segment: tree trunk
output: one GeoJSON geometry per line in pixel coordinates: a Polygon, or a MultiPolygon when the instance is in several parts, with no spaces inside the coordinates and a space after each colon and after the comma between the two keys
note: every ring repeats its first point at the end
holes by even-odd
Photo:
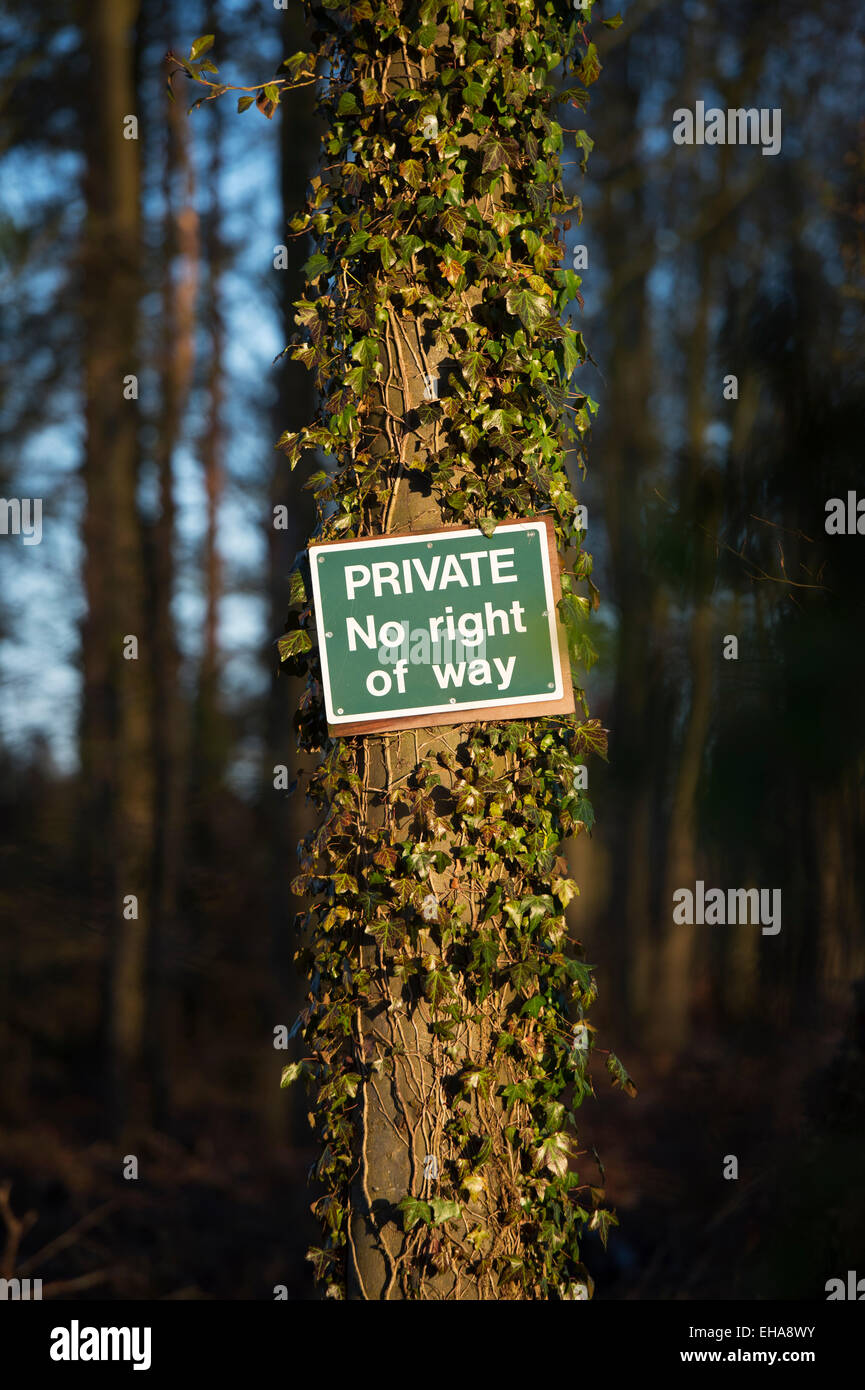
{"type": "MultiPolygon", "coordinates": [[[[498,1297],[494,1280],[469,1281],[448,1269],[426,1271],[422,1281],[400,1280],[400,1271],[411,1264],[412,1239],[402,1228],[397,1204],[405,1194],[436,1197],[436,1179],[425,1176],[424,1159],[433,1158],[440,1171],[455,1154],[445,1132],[452,1109],[446,1091],[451,1069],[443,1043],[432,1031],[433,1019],[428,1003],[389,966],[386,952],[371,944],[364,948],[364,963],[375,983],[370,1004],[357,1019],[361,1058],[376,1056],[382,1047],[392,1059],[391,1073],[365,1076],[358,1095],[361,1117],[357,1175],[350,1193],[348,1298],[374,1300],[405,1298],[410,1289],[420,1298],[467,1301],[498,1297]]],[[[437,320],[425,315],[391,315],[385,333],[388,384],[383,388],[379,438],[374,452],[399,458],[399,469],[384,519],[384,533],[432,530],[448,521],[419,473],[409,468],[412,458],[431,459],[444,447],[437,427],[417,424],[417,409],[439,389],[430,383],[447,379],[446,349],[440,344],[437,320]]],[[[392,792],[434,748],[458,758],[465,745],[466,725],[415,730],[363,739],[361,759],[366,786],[392,792]]],[[[500,1002],[491,997],[478,1023],[465,1028],[463,1039],[476,1067],[497,1069],[493,1020],[500,1002]]],[[[414,813],[407,807],[389,815],[385,799],[371,791],[368,800],[368,825],[375,830],[387,824],[390,844],[413,838],[414,813]]],[[[391,99],[402,89],[417,89],[424,79],[424,64],[414,65],[403,50],[384,72],[373,73],[391,99]]],[[[459,836],[451,827],[458,797],[452,791],[438,799],[429,827],[432,848],[452,849],[459,836]]],[[[476,1093],[473,1100],[490,1130],[501,1124],[500,1106],[476,1093]]],[[[428,884],[436,898],[442,898],[452,885],[430,870],[428,884]]],[[[476,1210],[490,1215],[495,1209],[495,1191],[488,1190],[475,1203],[476,1210]]],[[[478,285],[464,292],[466,316],[484,297],[478,285]]],[[[421,933],[430,961],[439,955],[430,933],[421,933]]],[[[477,922],[478,903],[460,894],[457,898],[477,922]]],[[[469,135],[463,143],[474,146],[478,137],[469,135]]]]}
{"type": "MultiPolygon", "coordinates": [[[[303,747],[325,750],[310,791],[325,818],[304,843],[298,889],[311,891],[308,1004],[301,1016],[306,1059],[287,1068],[286,1085],[302,1073],[319,1084],[312,1117],[325,1145],[316,1171],[329,1190],[315,1205],[326,1243],[310,1255],[339,1295],[345,1256],[347,1297],[366,1300],[589,1297],[578,1242],[581,1222],[605,1229],[612,1213],[589,1213],[570,1198],[587,1187],[568,1166],[572,1110],[586,1094],[587,1027],[574,1031],[567,1006],[589,1007],[596,994],[589,968],[566,953],[564,907],[576,891],[559,847],[591,817],[578,791],[579,758],[606,743],[603,729],[552,714],[327,741],[322,723],[320,665],[311,648],[312,611],[301,571],[292,629],[280,645],[284,661],[299,659],[311,676],[297,715],[303,747]]],[[[567,441],[588,427],[584,397],[567,395],[583,344],[558,317],[575,287],[556,267],[563,251],[553,216],[569,208],[560,190],[559,127],[549,119],[552,83],[518,62],[534,39],[541,15],[513,5],[504,35],[490,7],[461,10],[424,5],[427,21],[412,35],[413,6],[330,27],[329,71],[338,74],[324,168],[314,184],[305,224],[321,232],[317,287],[299,306],[305,342],[296,354],[315,368],[324,396],[315,425],[280,441],[294,462],[312,446],[336,457],[335,480],[316,474],[320,539],[421,532],[459,516],[488,534],[500,520],[549,513],[562,549],[578,545],[576,506],[565,466],[567,441]],[[569,436],[561,419],[571,398],[576,429],[569,436]],[[478,112],[487,99],[500,118],[478,112]]],[[[583,84],[595,79],[594,53],[577,20],[557,12],[545,18],[550,70],[573,44],[580,49],[570,66],[583,84]]],[[[564,602],[575,647],[578,601],[564,602]]],[[[582,551],[572,586],[590,572],[582,551]]],[[[311,4],[327,35],[330,15],[311,4]]],[[[609,1070],[630,1085],[613,1057],[609,1070]]]]}
{"type": "MultiPolygon", "coordinates": [[[[171,1014],[174,999],[178,948],[178,888],[184,836],[184,768],[187,752],[186,706],[180,691],[180,657],[172,607],[175,590],[176,509],[174,495],[174,456],[181,435],[194,365],[199,259],[199,233],[187,123],[180,101],[170,101],[164,96],[164,263],[162,290],[162,331],[159,346],[161,404],[155,458],[160,511],[150,533],[150,556],[152,580],[153,728],[155,791],[155,826],[149,972],[148,1065],[153,1097],[153,1121],[164,1129],[171,1107],[169,1057],[173,1039],[171,1014]]],[[[166,29],[170,33],[171,5],[164,6],[166,29]]]]}
{"type": "Polygon", "coordinates": [[[95,0],[85,9],[94,98],[88,109],[86,186],[87,212],[84,245],[85,338],[84,581],[87,609],[82,632],[84,683],[81,738],[86,804],[85,819],[96,912],[110,939],[106,999],[106,1027],[112,1109],[116,1123],[122,1120],[130,1083],[141,1054],[145,1007],[149,872],[153,813],[141,532],[136,499],[138,472],[138,404],[124,397],[124,378],[138,372],[137,327],[140,282],[138,140],[124,138],[124,118],[138,113],[133,78],[133,31],[138,11],[137,0],[95,0]],[[124,659],[124,638],[138,639],[138,659],[124,659]]]}

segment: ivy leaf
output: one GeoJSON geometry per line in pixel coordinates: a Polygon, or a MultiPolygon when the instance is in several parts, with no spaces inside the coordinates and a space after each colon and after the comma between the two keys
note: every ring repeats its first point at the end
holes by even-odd
{"type": "Polygon", "coordinates": [[[534,1151],[534,1165],[536,1169],[546,1167],[558,1177],[563,1177],[567,1172],[571,1148],[569,1136],[563,1132],[558,1132],[547,1137],[534,1151]]]}
{"type": "Polygon", "coordinates": [[[424,180],[424,171],[423,166],[419,160],[415,159],[409,159],[402,162],[398,165],[398,171],[400,175],[412,188],[416,190],[420,188],[424,180]]]}
{"type": "Polygon", "coordinates": [[[446,995],[450,993],[450,984],[445,975],[439,969],[432,969],[425,976],[423,982],[423,993],[433,1009],[436,1007],[446,995]]]}
{"type": "Polygon", "coordinates": [[[406,1234],[422,1219],[428,1227],[432,1222],[432,1209],[430,1204],[411,1196],[404,1196],[398,1205],[398,1209],[403,1212],[403,1224],[406,1234]]]}
{"type": "Polygon", "coordinates": [[[533,333],[541,322],[549,315],[548,301],[541,296],[526,289],[513,289],[507,292],[505,301],[508,312],[519,318],[529,333],[533,333]]]}
{"type": "Polygon", "coordinates": [[[589,1224],[589,1229],[598,1231],[605,1249],[607,1245],[609,1226],[619,1226],[619,1221],[615,1214],[607,1209],[597,1208],[594,1212],[589,1224]]]}
{"type": "Polygon", "coordinates": [[[504,145],[498,140],[491,138],[482,145],[483,152],[482,173],[491,172],[508,165],[507,153],[504,145]]]}
{"type": "Polygon", "coordinates": [[[566,908],[572,899],[579,894],[579,890],[578,886],[572,879],[566,878],[553,878],[552,883],[553,893],[558,898],[561,903],[563,908],[566,908]]]}
{"type": "Polygon", "coordinates": [[[317,252],[311,256],[302,268],[303,272],[312,283],[319,278],[325,272],[329,273],[332,268],[331,262],[329,258],[321,252],[317,252]]]}
{"type": "Polygon", "coordinates": [[[456,245],[461,245],[464,230],[466,225],[466,218],[464,213],[456,207],[448,206],[440,213],[439,224],[443,232],[454,241],[456,245]]]}
{"type": "Polygon", "coordinates": [[[292,78],[296,80],[302,68],[307,64],[311,67],[314,67],[314,61],[310,54],[300,50],[283,61],[282,65],[288,68],[292,78]]]}
{"type": "Polygon", "coordinates": [[[285,634],[277,640],[277,647],[281,663],[290,658],[298,655],[311,649],[312,643],[310,636],[304,629],[299,628],[285,634]]]}
{"type": "Polygon", "coordinates": [[[411,35],[410,43],[414,46],[426,50],[433,46],[437,33],[437,25],[434,23],[428,23],[423,25],[411,35]]]}
{"type": "Polygon", "coordinates": [[[596,81],[602,69],[598,56],[595,43],[590,43],[581,64],[578,69],[578,75],[584,86],[588,86],[596,81]]]}
{"type": "Polygon", "coordinates": [[[371,367],[375,364],[379,357],[380,344],[378,339],[371,337],[365,337],[354,344],[351,354],[353,360],[359,362],[366,367],[371,367]]]}
{"type": "Polygon", "coordinates": [[[463,355],[460,360],[460,367],[462,374],[470,388],[474,390],[484,378],[486,369],[486,359],[480,351],[471,351],[463,355]]]}
{"type": "Polygon", "coordinates": [[[282,1071],[280,1083],[280,1088],[283,1089],[288,1087],[304,1073],[305,1065],[301,1060],[294,1063],[286,1065],[282,1071]]]}
{"type": "Polygon", "coordinates": [[[291,572],[289,580],[289,602],[293,605],[304,605],[307,601],[307,593],[303,576],[299,569],[296,569],[291,572]]]}
{"type": "Polygon", "coordinates": [[[443,260],[439,262],[439,268],[443,276],[452,286],[456,286],[463,276],[464,272],[460,264],[453,260],[443,260]]]}
{"type": "Polygon", "coordinates": [[[362,228],[354,232],[348,242],[344,254],[346,258],[352,257],[366,245],[370,238],[370,232],[362,228]]]}
{"type": "Polygon", "coordinates": [[[429,1204],[431,1211],[431,1225],[438,1225],[461,1216],[462,1212],[460,1205],[456,1201],[434,1197],[429,1204]]]}
{"type": "Polygon", "coordinates": [[[487,921],[498,913],[502,899],[503,893],[501,884],[496,884],[491,894],[487,905],[481,917],[481,921],[487,921]]]}
{"type": "Polygon", "coordinates": [[[621,1062],[615,1054],[610,1052],[606,1060],[606,1067],[611,1076],[614,1086],[619,1086],[632,1098],[637,1096],[637,1088],[621,1062]]]}
{"type": "Polygon", "coordinates": [[[367,926],[366,931],[373,936],[384,951],[392,951],[398,942],[405,937],[405,927],[400,923],[389,920],[383,920],[371,923],[367,926]]]}

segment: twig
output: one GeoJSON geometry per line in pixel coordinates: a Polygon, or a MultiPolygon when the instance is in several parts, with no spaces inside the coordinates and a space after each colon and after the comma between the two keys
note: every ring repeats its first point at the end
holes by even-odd
{"type": "Polygon", "coordinates": [[[10,1203],[11,1181],[0,1184],[0,1215],[6,1230],[6,1242],[0,1267],[0,1274],[5,1278],[12,1278],[15,1270],[18,1250],[23,1237],[39,1218],[35,1211],[28,1212],[20,1219],[15,1216],[10,1203]]]}

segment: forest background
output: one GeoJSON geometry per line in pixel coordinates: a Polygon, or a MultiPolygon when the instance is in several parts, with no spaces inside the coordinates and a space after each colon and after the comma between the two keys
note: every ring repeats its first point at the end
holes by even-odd
{"type": "MultiPolygon", "coordinates": [[[[278,1090],[286,1052],[273,1048],[274,1028],[292,1023],[304,991],[292,968],[295,848],[308,816],[293,783],[293,683],[274,674],[292,561],[309,534],[308,465],[291,474],[274,441],[311,415],[308,374],[284,357],[309,245],[287,233],[319,155],[311,88],[291,93],[271,119],[221,100],[186,115],[198,93],[181,78],[169,103],[162,58],[208,32],[225,81],[261,82],[305,42],[301,7],[233,0],[91,0],[87,5],[6,3],[0,37],[0,496],[43,499],[42,543],[0,535],[0,1185],[6,1223],[33,1211],[15,1266],[79,1298],[271,1298],[278,1283],[294,1298],[314,1297],[304,1253],[315,1232],[306,1173],[314,1157],[302,1095],[278,1090]],[[139,660],[124,662],[117,637],[139,635],[139,660]],[[123,917],[126,894],[148,903],[146,918],[123,917]],[[139,1180],[123,1179],[125,1154],[139,1157],[139,1180]],[[125,115],[137,115],[137,141],[124,138],[125,115]],[[127,377],[138,378],[138,402],[123,399],[127,377]]],[[[825,501],[857,487],[865,428],[865,55],[862,6],[789,0],[622,0],[623,26],[597,34],[602,71],[585,124],[595,144],[586,176],[566,168],[585,215],[566,232],[567,266],[588,258],[574,315],[594,358],[578,382],[600,405],[581,489],[602,603],[591,638],[600,658],[587,679],[591,709],[610,731],[610,764],[591,766],[596,830],[578,841],[571,923],[600,982],[593,1020],[639,1085],[635,1102],[606,1088],[583,1111],[582,1141],[598,1148],[622,1227],[586,1253],[601,1298],[822,1298],[825,1281],[860,1265],[865,1233],[865,931],[861,845],[865,810],[865,582],[858,537],[825,534],[825,501]],[[670,893],[696,883],[782,889],[783,928],[674,926],[670,893]],[[673,110],[695,104],[782,109],[782,151],[673,144],[673,110]],[[726,635],[738,636],[738,660],[723,659],[726,635]],[[738,1157],[739,1179],[723,1177],[727,1155],[738,1157]]]]}

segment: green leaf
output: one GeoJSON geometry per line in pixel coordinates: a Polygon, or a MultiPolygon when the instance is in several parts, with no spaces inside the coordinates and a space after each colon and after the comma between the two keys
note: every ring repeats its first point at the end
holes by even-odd
{"type": "Polygon", "coordinates": [[[407,1234],[416,1224],[421,1219],[429,1226],[432,1221],[432,1209],[429,1203],[410,1196],[404,1196],[398,1205],[398,1209],[402,1211],[404,1228],[407,1234]]]}
{"type": "Polygon", "coordinates": [[[505,301],[508,312],[518,317],[529,333],[533,333],[543,319],[549,316],[549,305],[547,300],[543,297],[526,289],[512,289],[507,293],[505,301]]]}
{"type": "Polygon", "coordinates": [[[483,144],[483,152],[482,172],[486,173],[494,171],[508,164],[507,154],[504,145],[496,139],[491,139],[483,144]]]}
{"type": "Polygon", "coordinates": [[[424,169],[422,163],[416,159],[408,159],[399,163],[398,170],[399,174],[410,186],[416,190],[420,188],[424,180],[424,169]]]}
{"type": "Polygon", "coordinates": [[[194,61],[211,48],[215,40],[215,34],[208,34],[200,37],[194,41],[190,51],[190,59],[194,61]]]}
{"type": "Polygon", "coordinates": [[[331,270],[331,263],[328,257],[321,252],[317,252],[311,256],[302,269],[307,278],[312,282],[318,279],[322,274],[331,270]]]}
{"type": "Polygon", "coordinates": [[[571,1151],[570,1137],[564,1131],[548,1136],[534,1151],[534,1165],[536,1169],[545,1167],[559,1177],[563,1177],[568,1171],[568,1162],[571,1151]]]}
{"type": "Polygon", "coordinates": [[[605,1249],[607,1245],[609,1226],[619,1226],[619,1221],[615,1214],[607,1209],[597,1208],[593,1214],[589,1224],[589,1229],[598,1231],[605,1249]]]}
{"type": "Polygon", "coordinates": [[[590,43],[581,64],[578,69],[578,76],[585,86],[590,85],[596,81],[602,69],[598,56],[596,47],[594,43],[590,43]]]}
{"type": "Polygon", "coordinates": [[[283,61],[282,65],[288,68],[293,78],[296,79],[301,69],[308,63],[312,66],[314,65],[311,55],[303,51],[299,51],[283,61]]]}
{"type": "Polygon", "coordinates": [[[611,1076],[614,1086],[619,1086],[633,1099],[637,1094],[637,1088],[621,1062],[615,1054],[610,1051],[606,1061],[606,1067],[611,1076]]]}
{"type": "Polygon", "coordinates": [[[303,629],[299,628],[285,634],[277,640],[277,645],[280,661],[283,662],[311,649],[312,643],[309,633],[303,629]]]}
{"type": "Polygon", "coordinates": [[[482,915],[481,920],[485,922],[496,915],[499,910],[503,894],[502,886],[498,883],[494,888],[490,896],[487,906],[482,915]]]}
{"type": "Polygon", "coordinates": [[[366,229],[362,228],[354,232],[348,242],[344,254],[346,258],[352,257],[366,245],[370,238],[370,232],[366,229]]]}
{"type": "Polygon", "coordinates": [[[237,110],[239,113],[244,111],[252,105],[255,99],[252,95],[246,95],[239,98],[237,106],[237,110]]]}
{"type": "Polygon", "coordinates": [[[431,1225],[438,1225],[450,1220],[460,1217],[462,1213],[460,1205],[456,1201],[434,1197],[429,1204],[432,1216],[431,1225]]]}
{"type": "Polygon", "coordinates": [[[299,569],[296,569],[291,572],[289,580],[289,600],[291,604],[304,605],[307,601],[307,594],[303,575],[299,569]]]}
{"type": "Polygon", "coordinates": [[[445,975],[439,970],[433,969],[426,974],[423,981],[423,993],[433,1009],[436,1007],[446,995],[450,993],[450,984],[445,975]]]}
{"type": "Polygon", "coordinates": [[[280,1083],[280,1088],[283,1089],[289,1086],[303,1074],[304,1070],[304,1064],[301,1060],[294,1063],[286,1065],[282,1071],[280,1083]]]}
{"type": "Polygon", "coordinates": [[[443,232],[452,239],[457,246],[461,245],[463,233],[466,225],[465,213],[453,206],[448,206],[442,212],[439,219],[439,223],[443,232]]]}

